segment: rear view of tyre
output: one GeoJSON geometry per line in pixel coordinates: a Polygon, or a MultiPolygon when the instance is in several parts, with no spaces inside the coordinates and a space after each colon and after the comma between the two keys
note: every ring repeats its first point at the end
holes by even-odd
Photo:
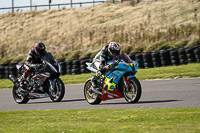
{"type": "Polygon", "coordinates": [[[187,58],[186,53],[184,48],[180,48],[178,51],[180,62],[180,64],[187,64],[187,58]]]}
{"type": "Polygon", "coordinates": [[[137,78],[130,78],[129,82],[131,83],[128,85],[128,91],[124,86],[123,89],[123,93],[125,100],[129,103],[137,103],[139,100],[141,96],[142,91],[140,83],[137,78]]]}
{"type": "Polygon", "coordinates": [[[49,92],[50,99],[54,102],[59,102],[63,99],[65,92],[65,88],[64,84],[61,79],[58,78],[57,80],[56,78],[55,85],[53,85],[54,87],[54,89],[52,90],[49,88],[50,89],[49,92]]]}
{"type": "Polygon", "coordinates": [[[1,66],[0,64],[0,79],[3,79],[4,75],[4,66],[1,66]]]}
{"type": "Polygon", "coordinates": [[[139,53],[135,55],[135,59],[137,63],[138,61],[139,67],[140,68],[144,68],[143,55],[140,53],[139,53]]]}
{"type": "Polygon", "coordinates": [[[162,66],[167,66],[171,65],[170,52],[169,50],[161,50],[160,53],[160,57],[162,66]]]}
{"type": "Polygon", "coordinates": [[[15,85],[13,88],[12,95],[13,93],[13,97],[16,103],[21,104],[27,103],[29,100],[28,96],[23,93],[19,93],[19,89],[18,91],[19,87],[18,89],[15,85]]]}
{"type": "Polygon", "coordinates": [[[197,62],[200,63],[200,47],[199,47],[194,50],[194,51],[197,62]]]}
{"type": "Polygon", "coordinates": [[[196,62],[195,54],[194,53],[194,49],[197,47],[193,46],[190,46],[192,47],[189,47],[185,50],[186,52],[187,59],[188,63],[192,63],[196,62]]]}
{"type": "Polygon", "coordinates": [[[151,53],[149,52],[145,52],[147,53],[143,53],[143,57],[144,65],[145,68],[152,68],[153,67],[153,63],[151,53]]]}
{"type": "Polygon", "coordinates": [[[97,94],[93,93],[93,91],[91,89],[92,85],[91,80],[90,78],[85,84],[84,87],[84,96],[86,100],[89,104],[98,104],[102,101],[101,100],[98,96],[97,94]]]}
{"type": "Polygon", "coordinates": [[[152,55],[153,66],[156,67],[160,67],[161,66],[160,55],[159,51],[153,51],[151,55],[152,55]]]}
{"type": "Polygon", "coordinates": [[[171,51],[170,52],[170,56],[172,65],[175,66],[180,65],[180,61],[178,53],[178,51],[179,50],[175,49],[171,51]]]}

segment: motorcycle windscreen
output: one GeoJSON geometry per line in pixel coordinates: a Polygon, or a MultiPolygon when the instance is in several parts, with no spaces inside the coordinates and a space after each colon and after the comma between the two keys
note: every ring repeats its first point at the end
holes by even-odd
{"type": "Polygon", "coordinates": [[[131,64],[132,62],[133,66],[131,67],[135,67],[132,69],[136,70],[138,67],[138,63],[130,58],[125,52],[123,52],[117,57],[120,59],[124,61],[129,64],[131,64]]]}
{"type": "MultiPolygon", "coordinates": [[[[58,66],[56,61],[53,56],[53,55],[49,52],[45,54],[43,58],[43,60],[47,61],[48,62],[57,69],[58,69],[58,66]]],[[[44,68],[46,72],[52,72],[52,68],[48,65],[45,65],[45,68],[44,68]]]]}
{"type": "Polygon", "coordinates": [[[43,56],[43,60],[45,60],[51,64],[53,65],[55,62],[56,64],[56,62],[53,56],[49,51],[48,53],[47,53],[43,56]]]}

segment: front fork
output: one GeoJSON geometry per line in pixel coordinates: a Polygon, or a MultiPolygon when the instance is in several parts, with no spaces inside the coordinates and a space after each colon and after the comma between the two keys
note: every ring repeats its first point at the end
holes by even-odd
{"type": "Polygon", "coordinates": [[[129,86],[128,85],[130,84],[129,79],[128,79],[124,76],[123,75],[123,80],[125,87],[127,93],[129,90],[129,86]]]}
{"type": "Polygon", "coordinates": [[[54,87],[55,89],[55,83],[56,79],[52,79],[54,80],[49,80],[50,86],[51,93],[52,92],[56,91],[55,90],[54,87]]]}
{"type": "Polygon", "coordinates": [[[60,89],[60,87],[57,87],[56,82],[58,79],[54,78],[56,79],[50,80],[49,79],[50,87],[50,93],[53,94],[51,95],[55,97],[59,95],[60,89]]]}

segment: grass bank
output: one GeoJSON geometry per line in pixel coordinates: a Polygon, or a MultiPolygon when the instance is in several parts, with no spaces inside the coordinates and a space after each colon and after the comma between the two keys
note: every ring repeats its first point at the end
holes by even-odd
{"type": "Polygon", "coordinates": [[[55,133],[80,132],[88,133],[101,132],[106,133],[123,132],[127,133],[140,132],[151,132],[158,133],[162,132],[169,133],[181,133],[200,132],[200,126],[199,128],[200,118],[200,108],[178,108],[174,109],[170,108],[168,109],[102,109],[80,110],[42,110],[30,111],[14,111],[0,112],[0,132],[18,133],[24,132],[39,133],[37,132],[44,133],[48,132],[55,133]]]}
{"type": "MultiPolygon", "coordinates": [[[[172,78],[170,79],[179,78],[187,78],[200,77],[200,63],[196,63],[192,64],[188,64],[186,65],[174,66],[163,67],[144,69],[138,69],[138,74],[137,72],[136,77],[140,80],[151,79],[155,79],[160,78],[158,79],[163,79],[172,78]]],[[[62,81],[63,79],[64,84],[72,84],[85,83],[87,79],[93,76],[95,74],[93,73],[87,73],[89,74],[71,75],[67,75],[61,76],[62,81]]],[[[0,82],[0,88],[12,88],[13,85],[11,81],[7,79],[1,79],[0,82]]]]}
{"type": "Polygon", "coordinates": [[[94,54],[111,41],[115,41],[119,43],[123,51],[150,51],[156,49],[162,49],[182,47],[187,45],[198,44],[200,43],[199,32],[200,34],[200,22],[199,24],[200,17],[199,13],[200,9],[200,4],[199,0],[161,0],[157,1],[145,1],[133,6],[129,1],[121,3],[112,4],[111,2],[106,2],[95,6],[89,7],[75,8],[54,10],[31,11],[12,14],[13,13],[8,13],[0,15],[0,63],[23,62],[26,58],[28,52],[34,45],[37,41],[41,41],[45,43],[48,51],[51,51],[57,60],[61,60],[75,58],[89,54],[94,54]]]}

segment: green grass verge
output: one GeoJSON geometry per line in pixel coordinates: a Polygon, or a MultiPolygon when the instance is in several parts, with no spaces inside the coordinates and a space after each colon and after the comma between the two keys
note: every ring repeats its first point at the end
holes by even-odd
{"type": "Polygon", "coordinates": [[[191,64],[175,66],[162,67],[146,69],[138,69],[138,73],[136,75],[139,80],[150,79],[154,79],[158,78],[163,79],[172,78],[170,79],[179,78],[189,78],[200,77],[200,63],[194,63],[192,64],[191,64]]]}
{"type": "MultiPolygon", "coordinates": [[[[138,74],[137,72],[136,77],[140,80],[150,79],[154,79],[161,78],[159,79],[176,78],[185,78],[200,77],[200,63],[194,63],[192,64],[183,65],[177,66],[171,66],[154,68],[144,69],[138,69],[138,74]]],[[[89,74],[71,75],[67,75],[61,76],[62,81],[63,79],[64,84],[70,84],[85,83],[87,79],[93,76],[95,74],[93,73],[89,73],[89,74]]],[[[12,82],[7,79],[1,79],[0,82],[0,88],[12,88],[13,85],[12,82]]]]}
{"type": "Polygon", "coordinates": [[[200,108],[170,108],[166,109],[102,109],[80,110],[49,110],[23,111],[8,111],[0,112],[0,132],[3,133],[9,132],[10,133],[20,133],[24,132],[39,133],[69,133],[67,132],[92,133],[96,132],[98,133],[102,132],[103,133],[121,133],[119,132],[128,133],[138,132],[142,133],[146,132],[163,133],[195,133],[200,132],[200,125],[199,127],[200,119],[200,108]]]}

